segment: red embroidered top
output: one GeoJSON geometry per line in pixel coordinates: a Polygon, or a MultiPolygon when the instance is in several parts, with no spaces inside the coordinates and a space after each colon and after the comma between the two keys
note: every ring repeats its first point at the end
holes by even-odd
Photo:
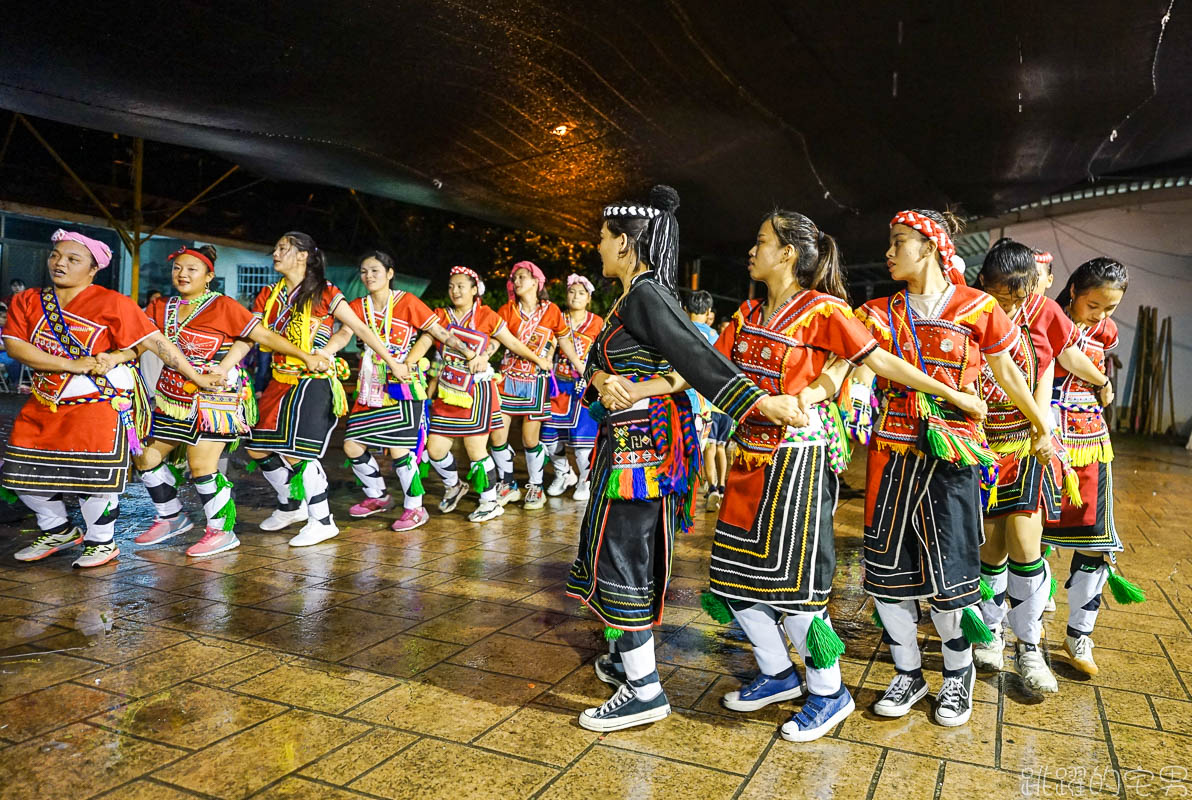
{"type": "MultiPolygon", "coordinates": [[[[1107,425],[1096,389],[1090,384],[1056,365],[1053,393],[1053,406],[1059,410],[1058,438],[1068,451],[1071,464],[1075,467],[1082,467],[1094,462],[1109,463],[1114,458],[1107,425]]],[[[1117,325],[1108,317],[1093,326],[1076,328],[1077,345],[1103,373],[1106,368],[1106,353],[1117,347],[1119,338],[1117,325]]]]}
{"type": "MultiPolygon", "coordinates": [[[[292,308],[293,292],[285,292],[284,288],[275,295],[276,284],[261,288],[255,299],[252,308],[253,314],[260,318],[270,329],[288,339],[287,331],[292,317],[301,310],[292,308]]],[[[332,334],[334,322],[333,311],[345,299],[338,288],[327,281],[322,292],[312,303],[310,341],[311,352],[324,346],[332,334]]],[[[297,360],[274,352],[273,357],[273,368],[291,372],[305,372],[305,365],[297,360]]],[[[300,344],[292,339],[295,344],[300,344]]]]}
{"type": "MultiPolygon", "coordinates": [[[[553,341],[557,338],[569,335],[570,331],[560,309],[554,302],[541,302],[531,314],[523,313],[516,302],[507,302],[497,312],[513,334],[538,356],[544,355],[553,341]]],[[[501,371],[505,376],[520,380],[530,380],[538,375],[538,366],[507,351],[501,363],[501,371]]]]}
{"type": "MultiPolygon", "coordinates": [[[[586,363],[589,351],[603,327],[604,322],[603,318],[591,312],[586,312],[586,317],[580,325],[572,328],[568,314],[563,314],[563,320],[572,338],[574,346],[581,361],[586,363]]],[[[558,352],[556,356],[556,374],[560,380],[575,381],[580,377],[565,356],[558,352]]]]}
{"type": "MultiPolygon", "coordinates": [[[[184,309],[178,298],[157,298],[150,303],[145,313],[161,331],[177,345],[193,366],[201,366],[222,360],[235,340],[246,338],[261,320],[236,300],[221,294],[214,294],[184,319],[180,319],[184,309]]],[[[195,395],[184,390],[187,379],[171,367],[163,367],[155,390],[167,399],[190,409],[195,395]]]]}
{"type": "Polygon", "coordinates": [[[368,323],[367,315],[370,311],[372,315],[371,327],[383,342],[386,338],[386,329],[388,325],[388,341],[391,353],[399,360],[403,360],[416,340],[418,332],[427,330],[439,320],[436,314],[419,298],[405,291],[391,290],[389,302],[391,309],[388,315],[384,307],[375,306],[368,295],[350,301],[350,308],[360,319],[368,323]]]}

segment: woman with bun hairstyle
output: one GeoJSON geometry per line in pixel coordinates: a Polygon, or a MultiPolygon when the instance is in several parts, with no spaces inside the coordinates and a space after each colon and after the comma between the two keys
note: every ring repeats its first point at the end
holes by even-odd
{"type": "MultiPolygon", "coordinates": [[[[1070,608],[1064,648],[1073,666],[1088,675],[1097,675],[1098,669],[1092,654],[1092,635],[1106,582],[1119,605],[1145,601],[1145,595],[1117,572],[1115,554],[1124,550],[1114,524],[1112,470],[1113,450],[1103,410],[1113,401],[1113,389],[1107,379],[1102,385],[1060,365],[1056,369],[1052,406],[1058,417],[1059,437],[1079,478],[1080,504],[1064,497],[1058,519],[1045,524],[1042,543],[1073,550],[1069,576],[1065,584],[1070,608]]],[[[1056,301],[1078,328],[1078,346],[1099,370],[1105,371],[1106,353],[1118,345],[1118,328],[1111,318],[1118,308],[1130,281],[1125,266],[1110,258],[1095,258],[1077,267],[1056,301]]]]}
{"type": "MultiPolygon", "coordinates": [[[[359,273],[368,294],[350,302],[350,309],[387,345],[389,354],[407,365],[412,378],[405,384],[391,380],[382,357],[367,348],[362,349],[356,400],[348,417],[344,448],[354,474],[362,486],[366,497],[348,510],[352,518],[365,518],[393,508],[380,468],[369,447],[388,449],[404,494],[402,514],[390,526],[395,532],[414,530],[430,520],[423,506],[423,492],[419,467],[412,452],[418,447],[423,421],[427,383],[424,371],[408,357],[421,331],[461,351],[473,371],[487,367],[482,352],[472,351],[445,329],[434,312],[413,294],[390,288],[396,273],[396,263],[388,253],[373,250],[360,260],[359,273]]],[[[323,351],[334,356],[355,336],[346,325],[334,334],[323,351]]]]}
{"type": "MultiPolygon", "coordinates": [[[[878,382],[882,404],[869,445],[863,553],[866,591],[874,596],[885,643],[889,645],[896,672],[886,692],[872,708],[879,716],[902,717],[927,693],[918,641],[919,600],[927,600],[942,644],[943,682],[936,697],[935,720],[943,726],[959,726],[971,718],[974,677],[971,642],[989,640],[991,633],[975,609],[979,601],[980,545],[983,540],[982,483],[991,483],[995,458],[987,448],[981,422],[950,403],[882,377],[878,382]]],[[[1051,458],[1050,416],[1036,405],[1026,381],[1009,356],[1019,333],[991,295],[968,287],[951,237],[957,221],[931,209],[900,211],[890,222],[887,266],[893,279],[907,283],[895,296],[868,301],[857,312],[882,347],[954,389],[972,389],[983,364],[987,361],[998,383],[1031,422],[1033,451],[1045,462],[1051,458]]]]}
{"type": "Polygon", "coordinates": [[[556,344],[558,351],[578,374],[585,367],[573,344],[570,328],[558,306],[550,300],[545,290],[545,274],[531,261],[521,261],[512,266],[506,286],[509,300],[496,312],[505,322],[509,332],[537,357],[537,361],[524,358],[507,349],[500,366],[501,380],[499,384],[501,411],[505,425],[492,433],[493,456],[498,472],[498,499],[502,506],[521,497],[513,476],[514,449],[507,442],[512,415],[522,417],[522,441],[525,448],[528,476],[524,505],[527,510],[541,509],[546,503],[543,487],[544,469],[548,453],[540,438],[542,426],[551,416],[551,372],[554,367],[549,355],[556,344]],[[540,363],[544,358],[551,367],[543,368],[540,363]]]}
{"type": "Polygon", "coordinates": [[[362,343],[380,355],[396,380],[407,381],[410,373],[405,364],[396,360],[370,327],[352,312],[339,289],[325,280],[325,255],[309,235],[294,231],[281,236],[273,252],[274,268],[283,278],[272,286],[262,287],[253,304],[253,315],[304,353],[326,357],[314,370],[305,360],[274,351],[271,378],[261,398],[258,424],[253,428],[247,449],[278,496],[278,507],[260,524],[261,530],[276,531],[301,521],[307,523],[288,543],[295,547],[313,545],[338,535],[329,507],[327,476],[321,461],[338,418],[349,411],[341,380],[349,375],[346,363],[321,351],[330,338],[335,320],[352,330],[362,343]]]}
{"type": "Polygon", "coordinates": [[[153,523],[133,540],[140,546],[154,545],[189,531],[194,523],[183,513],[178,494],[182,473],[165,459],[180,445],[185,445],[191,480],[202,502],[207,524],[203,536],[185,552],[189,557],[205,557],[237,547],[240,543],[234,531],[236,515],[231,482],[218,468],[225,446],[248,433],[257,416],[251,374],[242,374],[238,365],[254,342],[300,360],[313,372],[328,368],[329,359],[302,351],[275,333],[258,325],[261,321],[236,300],[211,290],[217,253],[214,247],[206,245],[196,248],[182,248],[170,256],[176,298],[155,298],[144,311],[160,331],[180,349],[197,372],[217,374],[228,386],[220,393],[196,393],[183,374],[167,366],[161,371],[155,390],[152,434],[143,452],[133,459],[157,511],[153,523]]]}
{"type": "MultiPolygon", "coordinates": [[[[1057,692],[1059,687],[1039,648],[1042,635],[1042,615],[1051,591],[1050,570],[1042,557],[1040,540],[1045,519],[1058,519],[1062,492],[1076,493],[1076,477],[1069,466],[1063,449],[1053,437],[1053,457],[1045,464],[1031,453],[1031,421],[1009,398],[986,363],[978,379],[981,394],[990,407],[984,428],[989,445],[997,459],[997,475],[985,514],[990,523],[981,549],[982,617],[993,633],[991,641],[974,644],[974,663],[981,669],[1002,669],[1005,640],[1002,621],[1008,621],[1016,636],[1015,666],[1025,685],[1033,692],[1057,692]]],[[[1022,244],[1003,237],[987,253],[978,277],[979,287],[992,296],[1021,334],[1009,354],[1041,409],[1050,407],[1054,370],[1061,364],[1101,386],[1108,380],[1076,346],[1077,330],[1057,303],[1035,292],[1041,271],[1037,252],[1022,244]]]]}
{"type": "Polygon", "coordinates": [[[795,398],[768,396],[707,341],[682,310],[673,291],[678,252],[677,193],[668,186],[656,186],[648,203],[618,203],[604,207],[598,248],[604,276],[619,280],[623,289],[594,344],[585,371],[587,402],[601,401],[592,413],[601,423],[591,477],[591,497],[581,524],[579,550],[567,583],[567,594],[583,602],[602,620],[614,659],[604,655],[596,664],[598,677],[619,686],[610,701],[580,713],[579,724],[588,730],[609,731],[657,721],[671,712],[656,669],[651,627],[661,622],[676,531],[689,529],[699,466],[699,443],[689,402],[683,393],[646,397],[634,396],[635,386],[675,371],[736,422],[756,412],[779,425],[795,420],[798,409],[795,398]],[[610,661],[619,661],[625,682],[609,672],[610,661]]]}
{"type": "MultiPolygon", "coordinates": [[[[434,310],[438,322],[455,341],[440,345],[441,361],[436,383],[436,395],[431,407],[427,452],[429,463],[444,481],[445,491],[438,508],[441,513],[451,513],[467,493],[470,484],[480,496],[477,507],[467,518],[472,522],[483,522],[502,515],[505,511],[499,499],[496,465],[487,450],[490,434],[506,425],[499,412],[498,396],[493,384],[494,373],[487,361],[502,344],[518,356],[544,369],[550,366],[550,360],[533,352],[514,335],[500,316],[481,301],[485,285],[476,272],[464,266],[451,267],[448,288],[449,307],[434,310]],[[453,439],[462,438],[471,464],[465,480],[461,482],[452,453],[453,439]],[[473,353],[482,354],[480,358],[470,358],[473,353]]],[[[435,340],[424,332],[406,359],[413,363],[425,356],[435,340]]]]}

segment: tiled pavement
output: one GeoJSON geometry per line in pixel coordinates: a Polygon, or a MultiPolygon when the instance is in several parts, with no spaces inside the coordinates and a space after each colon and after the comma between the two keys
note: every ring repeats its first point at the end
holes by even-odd
{"type": "MultiPolygon", "coordinates": [[[[866,710],[893,671],[858,587],[860,500],[845,501],[837,517],[840,564],[832,613],[847,646],[843,673],[861,709],[824,740],[797,746],[775,737],[792,704],[745,716],[725,711],[717,700],[754,669],[740,630],[715,624],[699,611],[712,516],[678,543],[665,626],[658,633],[660,667],[675,715],[650,727],[597,736],[576,726],[576,712],[610,696],[589,666],[602,644],[599,625],[560,590],[574,550],[580,508],[568,498],[535,513],[513,508],[490,524],[471,525],[458,512],[411,533],[393,534],[381,518],[349,524],[345,511],[355,494],[340,470],[333,503],[343,529],[337,540],[299,551],[286,546],[287,535],[256,532],[265,492],[246,490],[240,511],[241,549],[206,561],[187,561],[181,542],[135,551],[129,528],[144,518],[143,488],[134,485],[119,527],[124,556],[106,568],[72,573],[67,556],[24,567],[10,558],[29,528],[0,527],[0,800],[31,798],[387,798],[893,798],[1051,796],[1170,797],[1192,792],[1192,659],[1191,494],[1192,458],[1182,450],[1123,440],[1116,465],[1118,527],[1128,545],[1121,565],[1149,594],[1147,604],[1124,611],[1107,599],[1096,637],[1100,676],[1085,680],[1055,657],[1062,692],[1043,701],[1027,696],[1013,673],[980,676],[974,719],[960,730],[934,725],[924,701],[904,720],[879,719],[866,710]],[[81,611],[97,609],[113,621],[110,633],[89,639],[77,630],[81,611]]],[[[1061,589],[1057,613],[1048,615],[1049,646],[1061,647],[1066,610],[1061,589]]],[[[938,641],[926,662],[938,687],[938,641]]],[[[862,457],[847,478],[861,486],[862,457]]],[[[1061,577],[1068,567],[1057,553],[1051,563],[1061,577]]],[[[261,480],[237,473],[245,490],[261,480]]]]}

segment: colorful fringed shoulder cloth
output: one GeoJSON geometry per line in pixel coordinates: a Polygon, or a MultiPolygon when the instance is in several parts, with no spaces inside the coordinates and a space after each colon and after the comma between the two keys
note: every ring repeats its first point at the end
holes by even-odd
{"type": "MultiPolygon", "coordinates": [[[[579,552],[568,580],[566,593],[585,602],[611,630],[646,630],[661,620],[675,533],[689,528],[700,462],[698,440],[689,403],[684,393],[644,399],[628,409],[607,414],[597,402],[591,386],[585,396],[600,424],[592,470],[594,490],[581,526],[579,552]]],[[[627,294],[610,315],[592,347],[584,379],[589,381],[597,371],[636,382],[677,372],[737,422],[745,418],[765,393],[699,334],[672,294],[648,271],[635,278],[627,294]]]]}

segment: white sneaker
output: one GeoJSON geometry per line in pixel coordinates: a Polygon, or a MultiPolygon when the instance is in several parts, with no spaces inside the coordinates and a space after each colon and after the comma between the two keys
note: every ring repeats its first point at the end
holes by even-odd
{"type": "Polygon", "coordinates": [[[1044,660],[1042,652],[1036,647],[1020,642],[1016,645],[1016,669],[1027,688],[1037,693],[1053,693],[1058,692],[1058,683],[1044,660]]]}
{"type": "Polygon", "coordinates": [[[1056,605],[1055,601],[1054,596],[1048,598],[1043,610],[1045,612],[1052,612],[1056,611],[1056,605]]]}
{"type": "Polygon", "coordinates": [[[990,629],[994,638],[988,643],[978,643],[973,645],[973,661],[978,669],[989,671],[1001,671],[1004,667],[1004,654],[1005,642],[1003,630],[1000,625],[992,625],[990,629]]]}
{"type": "Polygon", "coordinates": [[[83,543],[84,533],[82,528],[76,527],[57,533],[40,533],[32,544],[16,552],[13,557],[19,561],[35,561],[40,560],[60,551],[71,548],[83,543]]]}
{"type": "Polygon", "coordinates": [[[276,509],[258,525],[261,530],[269,532],[278,531],[298,522],[306,522],[309,518],[307,504],[303,501],[297,510],[289,511],[276,509]]]}
{"type": "Polygon", "coordinates": [[[475,510],[469,514],[468,518],[470,522],[483,522],[494,518],[503,515],[504,511],[504,507],[498,502],[490,501],[481,502],[475,510]]]}
{"type": "Polygon", "coordinates": [[[556,472],[555,478],[546,490],[546,494],[552,497],[559,496],[565,493],[570,487],[575,486],[578,482],[578,475],[569,466],[564,472],[556,472]]]}
{"type": "Polygon", "coordinates": [[[1090,676],[1098,675],[1099,669],[1093,658],[1092,651],[1094,644],[1090,637],[1086,635],[1081,635],[1077,637],[1067,636],[1065,640],[1065,650],[1073,666],[1080,671],[1090,676]]]}
{"type": "Polygon", "coordinates": [[[580,502],[587,502],[590,498],[590,488],[588,482],[578,484],[573,494],[573,499],[580,502]]]}
{"type": "Polygon", "coordinates": [[[289,540],[289,546],[294,547],[301,547],[315,545],[338,535],[338,529],[334,522],[326,524],[310,519],[300,532],[289,540]]]}

